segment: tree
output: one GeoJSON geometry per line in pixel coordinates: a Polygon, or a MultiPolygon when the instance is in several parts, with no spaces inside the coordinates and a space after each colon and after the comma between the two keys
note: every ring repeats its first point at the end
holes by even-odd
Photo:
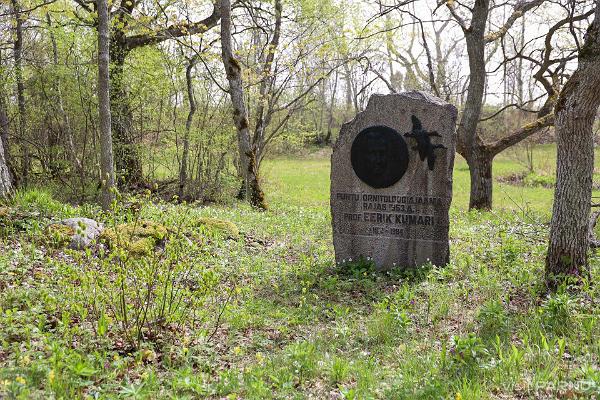
{"type": "Polygon", "coordinates": [[[589,278],[588,259],[588,223],[591,207],[592,180],[594,165],[593,125],[600,102],[600,0],[595,0],[595,18],[588,29],[578,56],[578,67],[562,89],[554,110],[556,121],[557,147],[557,179],[555,192],[548,251],[546,261],[546,281],[549,289],[555,289],[565,277],[573,277],[578,280],[589,278]]]}
{"type": "MultiPolygon", "coordinates": [[[[65,109],[61,79],[53,79],[53,89],[54,95],[52,100],[56,107],[57,114],[59,115],[61,133],[65,136],[67,149],[71,162],[76,168],[79,176],[83,176],[84,172],[82,163],[77,154],[75,147],[71,124],[69,116],[65,109]]],[[[52,29],[52,22],[50,14],[46,12],[46,19],[48,27],[50,39],[52,46],[52,58],[54,67],[58,69],[59,63],[58,47],[56,39],[52,29]]]]}
{"type": "MultiPolygon", "coordinates": [[[[140,184],[143,180],[142,161],[137,147],[137,143],[133,130],[133,115],[130,105],[129,95],[125,78],[125,62],[128,55],[133,50],[188,35],[201,34],[216,26],[220,17],[220,8],[214,4],[211,15],[204,19],[196,22],[187,21],[169,22],[166,9],[174,3],[147,5],[154,12],[149,15],[139,9],[145,6],[143,1],[120,0],[110,3],[113,5],[110,15],[113,22],[110,33],[111,77],[110,84],[113,139],[115,147],[115,160],[117,171],[125,184],[131,185],[140,184]]],[[[78,5],[92,15],[94,11],[86,0],[74,0],[78,5]]]]}
{"type": "MultiPolygon", "coordinates": [[[[266,204],[260,184],[257,165],[256,148],[252,146],[250,132],[247,107],[245,103],[241,65],[234,55],[232,47],[231,6],[230,0],[221,0],[221,34],[222,60],[225,68],[227,79],[229,83],[229,93],[233,109],[233,121],[237,131],[238,145],[238,149],[240,161],[240,168],[246,190],[246,194],[249,198],[250,203],[254,206],[261,209],[266,209],[266,204]]],[[[281,0],[277,0],[280,5],[281,0]]]]}
{"type": "MultiPolygon", "coordinates": [[[[486,44],[495,42],[503,38],[516,20],[520,18],[528,11],[542,4],[544,0],[523,1],[516,3],[511,14],[497,31],[486,33],[486,28],[490,10],[490,0],[475,0],[471,9],[472,17],[469,25],[457,11],[453,1],[445,3],[451,14],[462,30],[466,43],[470,73],[468,92],[457,131],[458,135],[457,150],[465,159],[469,167],[471,179],[469,209],[488,210],[492,208],[492,163],[495,156],[506,149],[546,127],[552,125],[553,119],[547,104],[540,109],[537,120],[518,129],[494,143],[485,143],[477,131],[481,116],[486,83],[486,44]]],[[[548,94],[547,103],[553,101],[554,88],[550,88],[553,92],[548,94]]]]}
{"type": "Polygon", "coordinates": [[[0,76],[0,197],[4,197],[12,188],[12,182],[13,172],[11,166],[10,155],[8,146],[9,140],[9,119],[7,107],[7,102],[4,95],[5,85],[5,76],[3,76],[3,61],[2,53],[0,50],[0,73],[2,73],[0,76]]]}
{"type": "Polygon", "coordinates": [[[10,193],[12,189],[12,185],[11,178],[5,157],[5,153],[3,143],[0,139],[0,199],[6,197],[10,193]]]}
{"type": "Polygon", "coordinates": [[[190,109],[186,121],[185,130],[183,140],[183,149],[179,174],[179,190],[178,195],[180,200],[184,200],[185,192],[185,188],[188,178],[188,170],[190,147],[190,133],[192,126],[194,116],[197,110],[196,99],[195,101],[192,78],[192,72],[200,54],[195,54],[188,62],[186,69],[186,88],[190,109]]]}
{"type": "Polygon", "coordinates": [[[107,0],[97,0],[98,18],[98,95],[100,128],[101,164],[102,198],[101,203],[104,210],[109,210],[114,197],[115,174],[114,169],[113,153],[111,129],[110,90],[110,74],[109,70],[110,60],[109,50],[110,44],[109,28],[110,22],[109,17],[107,0]]]}
{"type": "Polygon", "coordinates": [[[26,127],[26,115],[25,90],[23,72],[23,22],[26,14],[21,10],[19,0],[11,0],[12,10],[15,22],[15,39],[13,44],[14,64],[18,110],[18,129],[17,134],[21,147],[21,166],[20,177],[24,186],[28,185],[28,180],[30,169],[30,156],[28,146],[26,139],[27,132],[26,127]]]}
{"type": "Polygon", "coordinates": [[[466,160],[471,173],[469,209],[492,209],[492,164],[495,156],[525,139],[553,125],[554,117],[551,111],[557,97],[566,66],[572,55],[569,48],[563,44],[555,45],[553,36],[560,29],[585,16],[575,15],[574,8],[561,6],[570,11],[569,16],[550,28],[546,36],[536,36],[530,40],[524,41],[524,20],[521,26],[521,41],[515,41],[511,30],[515,23],[531,11],[548,2],[548,8],[555,6],[549,0],[522,0],[514,2],[496,2],[488,0],[454,1],[437,1],[437,8],[430,14],[435,15],[438,8],[444,5],[462,32],[461,44],[465,43],[469,74],[457,79],[452,78],[448,68],[450,55],[458,49],[457,59],[461,58],[459,43],[452,37],[447,20],[435,19],[427,22],[417,15],[414,0],[403,0],[390,5],[381,6],[378,14],[369,21],[382,17],[386,17],[382,30],[385,34],[386,57],[390,62],[390,81],[386,80],[375,68],[371,69],[388,87],[391,92],[396,91],[399,73],[391,69],[392,64],[399,64],[405,72],[403,88],[417,89],[426,88],[450,101],[453,96],[462,111],[457,130],[457,150],[466,160]],[[522,73],[524,61],[532,65],[534,83],[529,100],[524,101],[523,96],[515,96],[520,100],[515,104],[506,104],[490,116],[482,116],[489,88],[488,75],[494,75],[500,69],[515,61],[520,64],[519,73],[522,73]],[[514,107],[535,114],[535,119],[505,130],[505,134],[489,139],[482,122],[495,118],[514,107]],[[406,26],[411,27],[412,33],[401,32],[407,48],[401,50],[395,46],[393,40],[394,33],[406,26]],[[398,22],[389,16],[393,10],[410,19],[400,18],[398,22]],[[416,38],[420,38],[420,55],[413,54],[416,38]],[[426,60],[426,68],[419,68],[419,56],[426,60]],[[543,95],[536,97],[532,94],[540,87],[544,90],[543,95]],[[531,110],[526,107],[533,104],[541,104],[538,110],[531,110]],[[425,29],[426,23],[432,25],[432,33],[428,34],[425,29]],[[434,37],[435,45],[428,45],[428,37],[434,37]],[[506,48],[511,46],[515,47],[513,54],[508,54],[506,48]],[[441,45],[442,37],[450,44],[445,48],[441,45]],[[500,58],[498,67],[489,66],[500,58]],[[536,47],[542,41],[542,49],[536,47]],[[464,91],[467,97],[463,102],[464,91]]]}
{"type": "Polygon", "coordinates": [[[266,55],[262,64],[261,77],[262,79],[259,88],[258,101],[258,105],[256,113],[253,142],[256,160],[259,165],[264,156],[267,137],[266,130],[272,119],[274,112],[275,89],[274,85],[276,77],[272,70],[276,52],[277,52],[281,35],[282,15],[282,0],[275,0],[275,20],[272,38],[265,50],[266,55]]]}

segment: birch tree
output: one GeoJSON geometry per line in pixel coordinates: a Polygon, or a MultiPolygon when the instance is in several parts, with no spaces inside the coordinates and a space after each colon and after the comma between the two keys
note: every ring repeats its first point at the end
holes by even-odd
{"type": "Polygon", "coordinates": [[[12,184],[8,166],[5,157],[5,153],[3,143],[0,139],[0,198],[6,198],[9,193],[11,192],[12,188],[12,184]]]}

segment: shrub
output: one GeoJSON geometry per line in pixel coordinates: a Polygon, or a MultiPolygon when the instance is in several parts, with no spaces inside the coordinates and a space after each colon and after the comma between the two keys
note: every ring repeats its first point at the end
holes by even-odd
{"type": "Polygon", "coordinates": [[[375,263],[369,258],[360,257],[358,260],[349,260],[345,262],[338,264],[338,272],[342,275],[352,278],[357,279],[362,279],[370,277],[374,274],[376,270],[375,263]]]}
{"type": "Polygon", "coordinates": [[[536,187],[553,188],[555,185],[555,177],[548,175],[541,175],[534,173],[530,173],[525,176],[523,180],[524,186],[531,187],[536,187]]]}
{"type": "Polygon", "coordinates": [[[119,337],[123,347],[121,351],[139,349],[145,341],[167,343],[175,338],[172,333],[181,331],[183,326],[210,341],[221,321],[221,316],[236,292],[234,280],[229,278],[227,287],[222,287],[220,276],[212,269],[204,266],[202,262],[204,254],[203,248],[191,241],[181,233],[185,217],[170,223],[173,229],[167,229],[162,223],[138,218],[143,213],[143,202],[140,207],[134,211],[121,209],[115,204],[111,216],[113,220],[112,227],[105,229],[100,236],[100,241],[108,244],[108,252],[101,247],[97,254],[89,252],[79,254],[79,262],[89,270],[84,283],[88,292],[95,294],[89,299],[98,337],[110,338],[119,337]],[[118,225],[115,221],[130,221],[118,225]]]}
{"type": "Polygon", "coordinates": [[[450,369],[455,373],[466,374],[470,374],[476,371],[480,365],[488,355],[489,353],[487,349],[484,345],[482,339],[473,333],[470,333],[465,336],[453,336],[451,342],[451,347],[449,353],[450,369]]]}
{"type": "Polygon", "coordinates": [[[572,328],[572,318],[574,302],[566,291],[554,293],[544,301],[539,310],[541,315],[543,326],[549,330],[561,334],[567,333],[572,328]]]}
{"type": "Polygon", "coordinates": [[[45,216],[61,216],[70,215],[72,212],[72,208],[54,199],[53,195],[48,191],[40,189],[30,189],[28,190],[21,190],[16,192],[13,197],[12,200],[13,207],[22,211],[35,212],[45,216]]]}

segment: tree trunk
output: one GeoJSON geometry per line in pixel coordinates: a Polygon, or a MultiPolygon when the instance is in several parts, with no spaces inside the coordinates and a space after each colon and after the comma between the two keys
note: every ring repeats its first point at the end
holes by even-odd
{"type": "Polygon", "coordinates": [[[194,115],[196,112],[197,108],[194,96],[192,77],[192,71],[196,62],[197,57],[193,57],[189,62],[186,68],[186,79],[188,99],[190,107],[186,122],[185,131],[183,141],[183,149],[179,177],[179,197],[180,201],[184,199],[185,193],[185,187],[187,183],[187,178],[190,141],[190,133],[194,115]]]}
{"type": "Polygon", "coordinates": [[[221,0],[221,36],[222,58],[229,84],[229,93],[231,98],[233,109],[233,118],[234,124],[237,130],[238,142],[238,148],[242,175],[244,182],[243,186],[246,188],[245,198],[249,196],[249,200],[252,205],[260,209],[266,209],[266,204],[260,184],[256,162],[256,149],[252,146],[249,127],[248,114],[244,98],[241,66],[238,60],[234,57],[232,48],[231,15],[231,5],[230,0],[221,0]]]}
{"type": "Polygon", "coordinates": [[[484,36],[489,7],[489,0],[478,0],[475,4],[471,27],[464,31],[469,61],[470,75],[467,97],[458,130],[458,143],[457,150],[468,162],[471,178],[471,188],[470,209],[490,209],[492,205],[491,191],[491,164],[487,166],[477,141],[477,128],[481,113],[486,78],[485,63],[485,45],[484,36]]]}
{"type": "Polygon", "coordinates": [[[14,175],[10,160],[10,154],[8,145],[9,141],[8,137],[9,135],[9,122],[5,99],[2,93],[0,93],[0,143],[3,149],[0,155],[3,159],[4,163],[8,169],[9,175],[11,183],[14,175]]]}
{"type": "MultiPolygon", "coordinates": [[[[0,199],[6,198],[12,189],[12,183],[11,176],[8,165],[6,161],[5,155],[7,152],[5,153],[4,145],[2,140],[0,140],[0,199]]],[[[0,109],[0,113],[2,112],[0,109]]]]}
{"type": "MultiPolygon", "coordinates": [[[[66,143],[71,163],[74,165],[80,177],[84,174],[82,162],[80,160],[77,156],[74,142],[73,133],[69,116],[64,107],[64,103],[63,99],[61,81],[60,77],[56,77],[54,83],[54,88],[56,92],[56,101],[62,124],[62,129],[65,135],[66,143]]],[[[55,67],[59,68],[58,49],[56,39],[52,30],[52,26],[50,14],[46,14],[47,23],[49,28],[53,54],[53,62],[55,67]]]]}
{"type": "Polygon", "coordinates": [[[568,276],[578,281],[589,278],[588,257],[588,224],[591,208],[592,181],[594,164],[593,125],[600,102],[600,15],[600,0],[596,0],[595,17],[586,34],[584,44],[579,53],[579,66],[561,92],[555,108],[557,143],[557,180],[555,192],[549,244],[546,262],[546,281],[549,288],[554,291],[568,276]]]}
{"type": "Polygon", "coordinates": [[[124,79],[124,66],[126,57],[129,51],[123,31],[113,28],[111,32],[110,51],[111,60],[110,71],[110,77],[111,112],[112,118],[111,127],[113,135],[116,169],[120,179],[119,182],[127,186],[134,186],[143,182],[143,174],[142,163],[133,132],[133,114],[130,106],[128,93],[124,79]]]}
{"type": "Polygon", "coordinates": [[[334,122],[335,95],[337,91],[338,79],[338,74],[336,69],[334,80],[334,85],[332,91],[329,105],[328,110],[328,116],[327,133],[324,141],[326,145],[331,145],[332,130],[334,122]]]}
{"type": "Polygon", "coordinates": [[[15,39],[13,48],[16,86],[17,92],[18,114],[18,132],[17,136],[21,149],[21,177],[23,185],[27,187],[30,169],[30,158],[28,146],[26,140],[26,109],[24,93],[24,85],[22,59],[23,39],[23,15],[18,0],[11,0],[15,21],[15,39]]]}
{"type": "Polygon", "coordinates": [[[488,210],[492,210],[492,190],[493,186],[492,171],[493,154],[489,153],[482,144],[478,144],[473,147],[468,160],[468,164],[470,172],[470,194],[469,209],[488,210]]]}
{"type": "Polygon", "coordinates": [[[107,0],[97,0],[98,16],[98,89],[100,141],[101,153],[101,170],[102,192],[101,203],[104,210],[108,211],[114,198],[114,194],[113,190],[115,183],[115,177],[113,155],[111,130],[110,89],[110,56],[109,17],[107,0]]]}

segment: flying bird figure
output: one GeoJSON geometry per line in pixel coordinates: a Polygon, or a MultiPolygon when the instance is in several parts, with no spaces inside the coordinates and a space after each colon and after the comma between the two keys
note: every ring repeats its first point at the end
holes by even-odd
{"type": "Polygon", "coordinates": [[[429,170],[433,170],[436,158],[434,150],[439,148],[446,149],[445,145],[439,144],[433,144],[431,141],[431,137],[441,137],[441,135],[435,131],[429,132],[423,129],[421,121],[415,116],[411,116],[413,127],[412,131],[404,134],[405,137],[412,137],[417,141],[417,145],[413,146],[413,150],[418,150],[421,161],[425,161],[427,159],[429,170]]]}

